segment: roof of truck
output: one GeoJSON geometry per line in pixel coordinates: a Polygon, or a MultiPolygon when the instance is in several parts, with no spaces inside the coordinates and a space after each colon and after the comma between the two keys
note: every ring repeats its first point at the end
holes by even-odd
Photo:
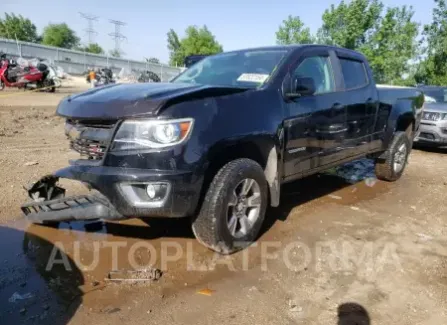
{"type": "Polygon", "coordinates": [[[325,48],[337,51],[346,52],[344,53],[349,53],[356,56],[363,56],[361,53],[356,51],[340,47],[330,45],[312,44],[292,44],[290,45],[279,45],[259,47],[241,49],[225,52],[223,53],[234,53],[246,51],[269,50],[288,50],[286,51],[295,50],[300,48],[311,47],[316,47],[325,48]]]}

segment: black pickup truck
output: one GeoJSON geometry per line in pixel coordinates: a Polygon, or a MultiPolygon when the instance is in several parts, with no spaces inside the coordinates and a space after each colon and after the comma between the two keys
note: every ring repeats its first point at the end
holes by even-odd
{"type": "Polygon", "coordinates": [[[199,241],[208,247],[223,254],[232,253],[255,240],[263,222],[267,206],[279,206],[281,185],[362,157],[375,158],[377,178],[393,182],[402,175],[420,122],[424,99],[423,93],[415,88],[376,87],[369,65],[363,55],[347,49],[316,45],[299,45],[258,48],[224,53],[204,58],[168,83],[110,85],[65,98],[57,107],[57,114],[66,119],[66,132],[72,148],[80,153],[80,159],[71,161],[69,166],[44,177],[28,190],[32,201],[21,206],[28,220],[35,223],[46,223],[84,219],[115,219],[137,217],[190,217],[194,233],[199,241]],[[65,190],[56,184],[60,177],[84,182],[92,192],[78,196],[65,196],[65,190]]]}

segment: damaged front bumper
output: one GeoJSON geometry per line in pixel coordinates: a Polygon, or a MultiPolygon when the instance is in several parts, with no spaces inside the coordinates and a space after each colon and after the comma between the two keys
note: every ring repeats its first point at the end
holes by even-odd
{"type": "Polygon", "coordinates": [[[35,223],[54,222],[78,220],[101,219],[121,219],[124,217],[116,211],[114,207],[110,205],[104,197],[103,198],[92,195],[83,195],[81,196],[74,196],[65,198],[35,202],[25,204],[21,207],[28,221],[35,223]]]}
{"type": "Polygon", "coordinates": [[[65,190],[57,185],[59,178],[53,175],[47,175],[31,186],[28,190],[28,194],[33,202],[23,204],[21,208],[28,221],[35,223],[55,222],[75,220],[83,220],[104,218],[113,219],[121,219],[123,217],[111,204],[104,196],[98,193],[87,195],[82,195],[65,197],[65,190]]]}
{"type": "Polygon", "coordinates": [[[183,217],[193,215],[199,199],[202,180],[194,177],[191,172],[173,171],[164,171],[94,165],[81,165],[73,164],[41,179],[30,187],[28,193],[33,202],[23,204],[21,208],[28,220],[34,223],[54,222],[76,220],[101,219],[119,219],[135,217],[183,217]],[[65,190],[57,185],[59,178],[71,179],[82,182],[95,191],[93,194],[65,197],[65,190]],[[148,185],[160,190],[160,197],[154,197],[152,201],[148,189],[148,185]]]}

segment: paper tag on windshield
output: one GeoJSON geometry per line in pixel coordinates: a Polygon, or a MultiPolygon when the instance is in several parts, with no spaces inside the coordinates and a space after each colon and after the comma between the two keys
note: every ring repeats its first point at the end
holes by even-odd
{"type": "Polygon", "coordinates": [[[245,74],[241,74],[236,81],[247,82],[262,83],[270,76],[267,74],[247,73],[243,73],[245,74]]]}

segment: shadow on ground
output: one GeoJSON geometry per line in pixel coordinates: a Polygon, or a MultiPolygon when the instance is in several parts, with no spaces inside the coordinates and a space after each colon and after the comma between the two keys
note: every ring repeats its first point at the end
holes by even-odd
{"type": "Polygon", "coordinates": [[[1,252],[0,275],[0,324],[41,324],[66,325],[70,320],[80,305],[82,300],[83,293],[80,287],[84,284],[84,280],[82,274],[75,264],[68,256],[64,255],[51,243],[40,237],[28,232],[6,227],[0,227],[1,252]],[[49,263],[53,256],[55,263],[49,263]]]}
{"type": "Polygon", "coordinates": [[[351,303],[345,303],[338,306],[338,320],[337,325],[370,325],[371,321],[368,313],[366,309],[362,306],[356,303],[349,302],[351,303]]]}

